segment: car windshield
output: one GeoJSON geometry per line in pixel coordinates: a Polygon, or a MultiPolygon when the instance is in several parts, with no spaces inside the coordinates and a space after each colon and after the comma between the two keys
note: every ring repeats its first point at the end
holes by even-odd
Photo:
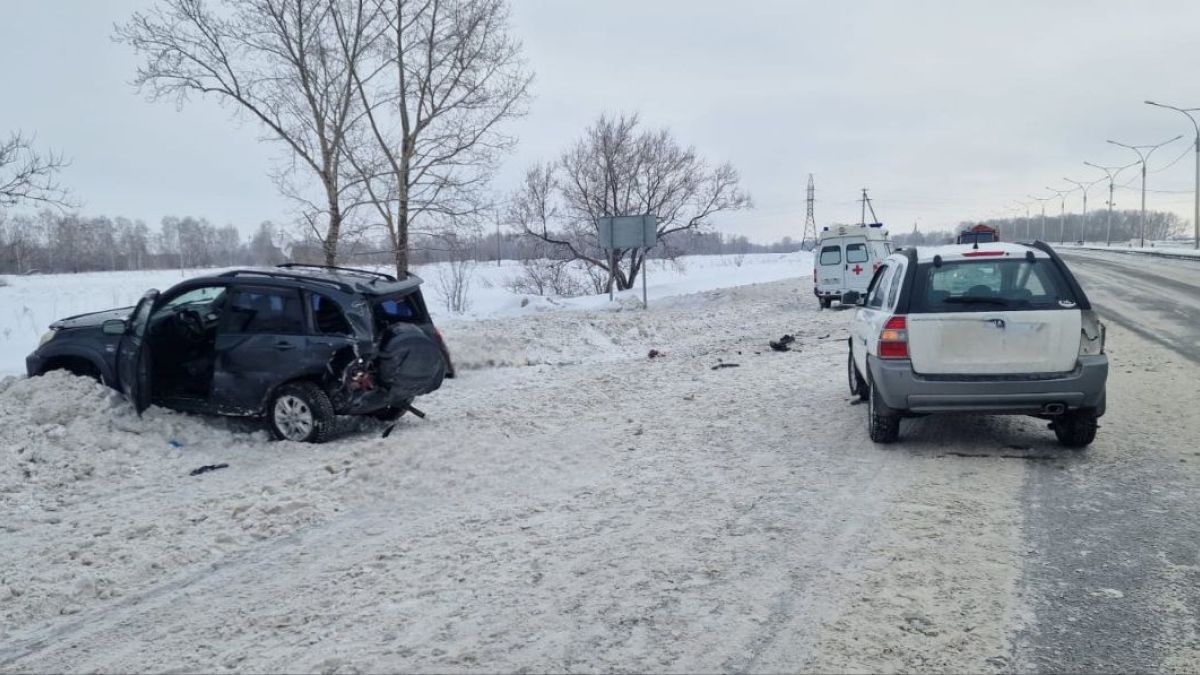
{"type": "Polygon", "coordinates": [[[940,265],[925,264],[918,268],[911,311],[928,313],[976,311],[1001,308],[1011,310],[1069,309],[1077,306],[1074,296],[1057,268],[1050,260],[1032,260],[961,261],[947,262],[940,265]]]}

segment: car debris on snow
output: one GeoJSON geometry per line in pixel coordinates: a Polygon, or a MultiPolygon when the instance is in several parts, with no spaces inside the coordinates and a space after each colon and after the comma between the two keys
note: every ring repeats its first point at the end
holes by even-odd
{"type": "Polygon", "coordinates": [[[782,352],[790,351],[790,345],[795,342],[795,337],[789,334],[784,334],[778,341],[772,340],[768,342],[772,350],[782,352]]]}
{"type": "Polygon", "coordinates": [[[188,474],[191,476],[197,476],[209,472],[229,467],[229,463],[219,463],[221,464],[204,465],[193,470],[188,474]]]}

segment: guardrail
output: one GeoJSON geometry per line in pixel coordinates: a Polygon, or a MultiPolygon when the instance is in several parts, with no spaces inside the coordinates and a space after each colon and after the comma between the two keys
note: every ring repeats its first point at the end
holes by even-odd
{"type": "Polygon", "coordinates": [[[1200,255],[1194,255],[1182,254],[1159,251],[1150,251],[1143,249],[1133,249],[1114,247],[1086,246],[1059,246],[1055,250],[1064,251],[1090,251],[1120,253],[1127,255],[1143,255],[1151,257],[1167,258],[1185,260],[1189,260],[1195,262],[1200,262],[1200,255]]]}

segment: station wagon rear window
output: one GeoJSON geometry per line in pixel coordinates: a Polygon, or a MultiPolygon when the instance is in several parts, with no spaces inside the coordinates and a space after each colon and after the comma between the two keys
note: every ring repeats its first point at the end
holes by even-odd
{"type": "Polygon", "coordinates": [[[1077,301],[1061,273],[1052,261],[1042,259],[1036,261],[1020,260],[970,261],[946,262],[939,266],[924,264],[918,267],[914,284],[910,311],[921,313],[975,312],[990,310],[1016,311],[1077,308],[1077,301]]]}

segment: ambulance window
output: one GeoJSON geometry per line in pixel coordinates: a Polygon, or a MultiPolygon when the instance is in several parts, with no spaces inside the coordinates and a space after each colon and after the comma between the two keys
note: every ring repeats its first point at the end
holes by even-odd
{"type": "Polygon", "coordinates": [[[859,263],[868,261],[868,255],[865,243],[855,243],[847,245],[846,250],[846,259],[847,263],[859,263]]]}
{"type": "Polygon", "coordinates": [[[819,264],[824,265],[833,265],[841,263],[841,251],[840,246],[836,245],[822,247],[820,255],[819,264]]]}

